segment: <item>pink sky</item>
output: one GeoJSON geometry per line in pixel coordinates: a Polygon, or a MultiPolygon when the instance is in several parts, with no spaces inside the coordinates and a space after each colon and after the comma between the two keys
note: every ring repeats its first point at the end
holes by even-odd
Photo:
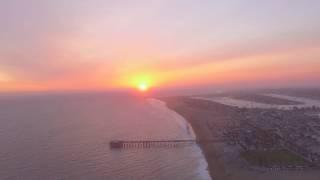
{"type": "Polygon", "coordinates": [[[320,20],[319,16],[320,2],[316,0],[304,1],[290,0],[259,2],[244,0],[234,0],[225,2],[208,0],[201,1],[181,0],[172,1],[166,0],[144,0],[132,2],[128,0],[112,1],[93,0],[89,1],[72,0],[68,1],[58,0],[32,0],[28,1],[4,0],[0,2],[0,91],[59,90],[96,90],[134,87],[143,82],[155,87],[230,86],[265,85],[283,86],[316,85],[320,79],[320,20]]]}

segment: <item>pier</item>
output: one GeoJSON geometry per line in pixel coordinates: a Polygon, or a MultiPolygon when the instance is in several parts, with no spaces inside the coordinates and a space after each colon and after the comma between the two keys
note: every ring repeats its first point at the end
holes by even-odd
{"type": "Polygon", "coordinates": [[[135,140],[131,141],[117,140],[111,141],[109,144],[111,149],[133,148],[152,148],[156,147],[162,148],[160,147],[170,148],[179,147],[187,145],[197,144],[212,143],[224,142],[224,139],[201,140],[188,139],[184,139],[186,140],[135,140]]]}

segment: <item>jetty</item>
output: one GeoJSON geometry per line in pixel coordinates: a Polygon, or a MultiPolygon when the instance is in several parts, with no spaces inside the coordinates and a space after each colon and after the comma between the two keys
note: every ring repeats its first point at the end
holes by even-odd
{"type": "Polygon", "coordinates": [[[226,140],[222,139],[200,140],[190,139],[189,139],[185,139],[181,140],[130,140],[114,140],[109,143],[111,149],[133,148],[142,148],[165,147],[170,148],[179,147],[187,145],[197,144],[212,143],[224,142],[226,140]]]}

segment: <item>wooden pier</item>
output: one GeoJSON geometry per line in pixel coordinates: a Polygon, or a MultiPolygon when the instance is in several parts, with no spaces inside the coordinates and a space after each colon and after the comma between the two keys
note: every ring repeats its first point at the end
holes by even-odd
{"type": "Polygon", "coordinates": [[[135,140],[131,141],[117,140],[111,141],[109,144],[111,149],[133,148],[159,148],[163,147],[168,148],[180,147],[188,145],[196,144],[211,143],[224,142],[224,139],[203,140],[202,141],[191,139],[186,139],[182,140],[135,140]]]}

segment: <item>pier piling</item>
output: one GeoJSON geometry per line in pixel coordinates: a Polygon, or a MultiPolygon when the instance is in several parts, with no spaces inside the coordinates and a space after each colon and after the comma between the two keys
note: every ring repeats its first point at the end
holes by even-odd
{"type": "Polygon", "coordinates": [[[111,141],[109,144],[111,149],[134,148],[172,148],[183,147],[187,145],[197,144],[202,143],[211,143],[224,142],[224,139],[220,139],[206,140],[201,141],[192,139],[186,139],[184,140],[153,140],[155,141],[149,140],[150,141],[144,140],[139,140],[127,141],[119,140],[111,141]]]}

